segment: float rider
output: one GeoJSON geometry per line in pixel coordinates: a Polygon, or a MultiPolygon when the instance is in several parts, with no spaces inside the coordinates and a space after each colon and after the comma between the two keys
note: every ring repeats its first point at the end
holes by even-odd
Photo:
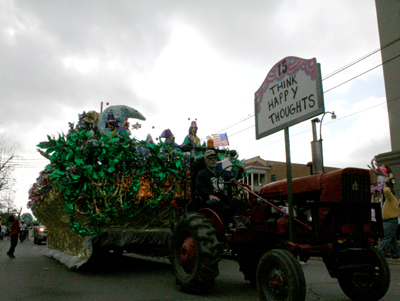
{"type": "Polygon", "coordinates": [[[186,136],[182,145],[195,146],[199,147],[200,146],[200,140],[197,136],[197,131],[198,129],[196,121],[192,121],[189,130],[189,134],[186,136]]]}
{"type": "Polygon", "coordinates": [[[121,133],[124,132],[128,135],[129,135],[125,127],[121,126],[115,119],[114,115],[111,113],[109,113],[107,117],[106,125],[105,127],[110,129],[110,130],[112,133],[112,137],[115,137],[121,133]]]}
{"type": "Polygon", "coordinates": [[[168,144],[172,144],[172,141],[173,143],[173,148],[180,148],[180,145],[173,141],[174,136],[170,129],[167,129],[163,131],[160,137],[161,138],[165,138],[165,142],[164,143],[168,144]]]}

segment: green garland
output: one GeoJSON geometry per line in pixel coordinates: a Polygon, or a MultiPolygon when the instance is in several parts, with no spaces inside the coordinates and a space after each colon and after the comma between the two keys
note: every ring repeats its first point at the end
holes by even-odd
{"type": "Polygon", "coordinates": [[[98,232],[100,228],[108,224],[113,220],[128,216],[132,218],[142,212],[156,207],[166,200],[169,200],[181,188],[179,182],[183,180],[189,164],[189,158],[179,150],[163,143],[154,144],[130,138],[122,133],[117,137],[112,137],[111,133],[106,136],[92,130],[79,129],[65,136],[60,134],[57,140],[48,136],[48,142],[42,142],[38,146],[46,151],[52,164],[45,171],[51,171],[49,176],[52,180],[53,184],[57,184],[65,202],[66,210],[70,218],[70,226],[73,231],[82,235],[90,235],[98,232]],[[153,191],[152,197],[144,203],[138,203],[133,201],[136,197],[143,176],[150,179],[153,191]],[[88,222],[93,228],[89,230],[74,219],[77,211],[90,215],[88,222]],[[165,185],[169,179],[171,189],[165,191],[165,185]]]}
{"type": "MultiPolygon", "coordinates": [[[[104,135],[89,123],[81,122],[75,129],[70,122],[71,129],[67,135],[61,134],[58,138],[47,136],[48,141],[39,143],[38,147],[43,149],[51,162],[41,174],[29,192],[30,200],[28,204],[31,209],[38,209],[50,188],[57,185],[60,197],[65,204],[65,210],[69,217],[70,228],[76,233],[86,236],[98,233],[102,227],[106,227],[114,221],[124,218],[135,218],[141,213],[146,213],[172,199],[176,193],[183,190],[182,184],[190,165],[190,158],[188,154],[172,147],[172,144],[158,143],[150,143],[131,138],[122,131],[117,137],[112,134],[104,135]],[[142,201],[138,196],[143,178],[150,182],[151,196],[142,201]]],[[[230,160],[235,164],[242,164],[236,156],[230,160]]],[[[79,116],[82,120],[88,115],[83,114],[79,116]]],[[[202,157],[203,153],[197,153],[195,157],[202,157]]],[[[220,154],[220,158],[226,157],[220,154]]]]}

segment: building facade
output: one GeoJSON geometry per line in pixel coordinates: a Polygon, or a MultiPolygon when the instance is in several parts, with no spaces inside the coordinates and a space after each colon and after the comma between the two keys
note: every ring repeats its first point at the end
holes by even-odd
{"type": "MultiPolygon", "coordinates": [[[[258,193],[263,186],[269,183],[285,179],[287,178],[286,167],[286,162],[272,161],[265,160],[258,156],[245,160],[245,168],[247,176],[243,181],[248,184],[254,192],[258,193]]],[[[292,163],[292,178],[303,177],[311,174],[312,162],[307,163],[309,164],[300,164],[292,163]]],[[[340,169],[338,168],[328,167],[324,167],[325,172],[329,172],[332,171],[340,169]]]]}
{"type": "MultiPolygon", "coordinates": [[[[389,121],[391,144],[392,151],[380,154],[376,156],[378,163],[382,164],[386,163],[390,165],[393,172],[396,178],[400,179],[400,135],[399,131],[400,125],[400,38],[400,0],[375,0],[376,6],[382,58],[386,95],[387,106],[389,121]]],[[[400,195],[400,185],[398,180],[394,186],[397,195],[400,195]]]]}

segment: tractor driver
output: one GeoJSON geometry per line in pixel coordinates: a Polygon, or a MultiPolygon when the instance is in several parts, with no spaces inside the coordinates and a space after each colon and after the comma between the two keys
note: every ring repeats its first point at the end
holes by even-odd
{"type": "Polygon", "coordinates": [[[246,202],[243,200],[234,199],[230,198],[223,192],[224,188],[224,180],[232,179],[232,176],[225,174],[219,175],[219,181],[216,169],[218,158],[216,152],[209,148],[204,154],[204,159],[206,168],[199,171],[196,177],[196,189],[205,206],[213,210],[219,214],[221,219],[226,227],[231,221],[228,219],[234,216],[241,216],[246,212],[247,206],[246,202]],[[216,186],[218,182],[219,187],[216,186]]]}

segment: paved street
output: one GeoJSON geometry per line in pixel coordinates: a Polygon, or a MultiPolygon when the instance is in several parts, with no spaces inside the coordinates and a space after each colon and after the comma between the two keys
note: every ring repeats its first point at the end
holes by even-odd
{"type": "MultiPolygon", "coordinates": [[[[47,245],[38,246],[33,244],[33,238],[18,245],[15,253],[16,259],[10,259],[6,255],[10,242],[9,240],[0,241],[0,271],[1,279],[0,300],[123,300],[153,301],[158,300],[221,300],[225,301],[242,300],[258,300],[256,289],[244,280],[236,262],[223,259],[220,264],[220,274],[217,278],[215,288],[210,294],[203,296],[190,295],[180,292],[175,283],[167,260],[149,260],[130,255],[125,255],[119,260],[108,263],[95,269],[68,269],[59,262],[42,254],[47,245]]],[[[307,301],[334,301],[349,300],[342,292],[336,280],[329,276],[325,267],[321,261],[314,259],[303,265],[307,286],[307,301]]],[[[400,300],[400,264],[391,260],[390,264],[392,279],[389,291],[382,300],[400,300]]]]}

